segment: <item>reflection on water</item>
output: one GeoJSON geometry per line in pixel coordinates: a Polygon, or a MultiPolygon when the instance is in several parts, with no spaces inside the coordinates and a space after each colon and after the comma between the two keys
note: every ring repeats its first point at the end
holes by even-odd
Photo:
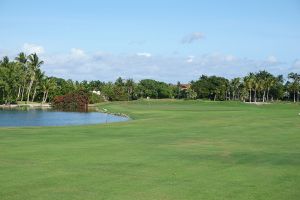
{"type": "Polygon", "coordinates": [[[30,109],[23,107],[25,108],[11,109],[0,109],[0,126],[54,126],[75,125],[94,124],[103,123],[118,122],[123,121],[127,121],[129,118],[121,116],[117,116],[109,114],[99,112],[95,112],[97,108],[89,109],[89,112],[68,112],[56,111],[52,109],[46,108],[48,109],[30,109]]]}

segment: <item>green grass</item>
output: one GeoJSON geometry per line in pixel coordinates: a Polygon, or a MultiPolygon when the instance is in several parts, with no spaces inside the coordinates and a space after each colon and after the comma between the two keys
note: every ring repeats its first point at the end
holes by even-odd
{"type": "Polygon", "coordinates": [[[0,128],[0,200],[19,199],[50,199],[78,200],[88,199],[130,200],[139,199],[144,200],[223,199],[235,199],[239,200],[248,199],[259,200],[300,199],[300,115],[300,106],[292,104],[278,104],[258,106],[234,102],[172,101],[164,100],[158,101],[149,101],[121,102],[99,104],[101,108],[105,108],[112,112],[121,112],[129,114],[134,120],[119,123],[84,126],[62,127],[6,128],[0,128]]]}

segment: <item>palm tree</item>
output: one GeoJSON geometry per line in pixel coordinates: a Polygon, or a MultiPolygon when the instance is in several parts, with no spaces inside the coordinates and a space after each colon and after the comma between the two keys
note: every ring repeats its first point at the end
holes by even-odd
{"type": "Polygon", "coordinates": [[[257,83],[258,81],[258,86],[257,90],[260,94],[263,93],[262,98],[262,102],[265,102],[265,80],[260,78],[258,78],[257,83]]]}
{"type": "Polygon", "coordinates": [[[292,79],[293,82],[291,83],[289,88],[293,91],[294,97],[294,102],[296,102],[296,92],[297,94],[297,102],[299,99],[299,88],[300,78],[300,74],[295,73],[291,72],[293,73],[289,73],[288,76],[289,79],[292,79]]]}
{"type": "Polygon", "coordinates": [[[181,89],[181,84],[178,80],[176,87],[177,93],[177,99],[181,98],[180,97],[181,89]]]}
{"type": "Polygon", "coordinates": [[[226,100],[230,100],[230,84],[228,80],[227,79],[222,81],[222,86],[221,87],[223,91],[224,95],[224,99],[226,100]]]}
{"type": "Polygon", "coordinates": [[[1,60],[1,64],[2,66],[7,68],[9,64],[10,61],[9,60],[8,56],[4,56],[2,62],[1,60]]]}
{"type": "Polygon", "coordinates": [[[245,82],[243,82],[240,84],[239,91],[239,96],[240,100],[243,100],[241,101],[246,102],[246,99],[249,98],[249,93],[247,88],[245,84],[245,82]]]}
{"type": "Polygon", "coordinates": [[[254,74],[252,73],[251,72],[248,76],[244,77],[245,86],[248,90],[249,92],[249,102],[252,102],[252,94],[251,92],[254,86],[255,80],[254,74]]]}
{"type": "Polygon", "coordinates": [[[15,60],[19,62],[19,63],[26,64],[28,60],[26,54],[23,52],[22,52],[18,54],[16,58],[15,56],[15,60]]]}
{"type": "Polygon", "coordinates": [[[54,90],[57,87],[55,79],[51,78],[47,78],[45,79],[44,79],[42,83],[43,93],[42,103],[46,103],[47,102],[48,96],[50,90],[54,90]]]}
{"type": "Polygon", "coordinates": [[[232,79],[230,84],[232,88],[232,94],[233,100],[236,100],[236,95],[238,96],[240,96],[236,94],[240,93],[238,91],[241,84],[240,79],[241,78],[236,78],[232,79]]]}
{"type": "Polygon", "coordinates": [[[21,101],[23,101],[24,94],[26,82],[26,78],[27,68],[28,60],[26,54],[24,52],[20,52],[22,53],[19,53],[17,57],[15,57],[15,60],[19,63],[21,64],[23,73],[21,77],[22,84],[20,88],[19,86],[18,99],[19,99],[21,94],[21,101]]]}
{"type": "Polygon", "coordinates": [[[257,92],[261,91],[262,89],[262,83],[260,79],[258,77],[254,76],[253,82],[254,90],[254,102],[257,102],[257,92]]]}
{"type": "Polygon", "coordinates": [[[42,99],[42,103],[45,103],[46,101],[46,94],[48,90],[49,84],[50,79],[48,78],[44,78],[42,82],[43,95],[42,99]]]}
{"type": "Polygon", "coordinates": [[[272,75],[268,77],[267,78],[266,82],[267,92],[266,97],[266,101],[269,101],[269,96],[270,88],[274,86],[276,82],[276,78],[272,75]]]}
{"type": "Polygon", "coordinates": [[[125,85],[127,89],[128,101],[133,99],[133,95],[134,83],[133,79],[130,79],[126,80],[126,81],[125,85]]]}
{"type": "Polygon", "coordinates": [[[29,62],[29,72],[30,82],[27,89],[27,103],[29,103],[30,94],[31,92],[32,86],[34,82],[36,77],[36,73],[37,71],[44,62],[40,60],[36,53],[33,53],[35,54],[31,54],[28,58],[29,62]]]}
{"type": "Polygon", "coordinates": [[[8,57],[4,57],[2,63],[1,61],[0,70],[0,76],[2,92],[2,101],[9,104],[10,103],[14,102],[14,104],[17,100],[18,88],[20,85],[20,78],[22,73],[20,64],[18,63],[9,61],[8,57]]]}
{"type": "Polygon", "coordinates": [[[260,72],[256,73],[256,77],[260,83],[260,89],[263,93],[263,97],[262,99],[264,103],[266,99],[266,93],[268,86],[268,80],[271,76],[272,78],[272,74],[271,74],[268,72],[264,70],[262,71],[258,71],[260,72]]]}
{"type": "Polygon", "coordinates": [[[44,76],[44,72],[43,72],[39,69],[37,69],[36,74],[36,76],[34,86],[33,94],[32,98],[32,102],[34,102],[37,90],[37,89],[41,88],[42,81],[45,75],[44,76]]]}

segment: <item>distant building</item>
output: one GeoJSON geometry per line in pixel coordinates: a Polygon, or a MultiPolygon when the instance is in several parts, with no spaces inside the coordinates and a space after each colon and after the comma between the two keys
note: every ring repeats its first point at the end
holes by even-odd
{"type": "Polygon", "coordinates": [[[92,93],[100,96],[101,94],[101,92],[99,91],[93,90],[92,93]]]}
{"type": "Polygon", "coordinates": [[[179,88],[180,86],[180,90],[188,90],[191,86],[191,84],[180,84],[179,88]]]}

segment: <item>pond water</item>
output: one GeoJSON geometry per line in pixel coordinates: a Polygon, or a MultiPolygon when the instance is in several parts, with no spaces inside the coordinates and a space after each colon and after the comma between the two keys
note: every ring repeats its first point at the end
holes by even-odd
{"type": "Polygon", "coordinates": [[[31,109],[27,110],[9,109],[0,109],[0,126],[10,127],[23,126],[63,126],[74,125],[95,124],[106,123],[126,121],[130,119],[126,117],[119,116],[98,112],[67,112],[57,111],[50,109],[31,109]]]}

